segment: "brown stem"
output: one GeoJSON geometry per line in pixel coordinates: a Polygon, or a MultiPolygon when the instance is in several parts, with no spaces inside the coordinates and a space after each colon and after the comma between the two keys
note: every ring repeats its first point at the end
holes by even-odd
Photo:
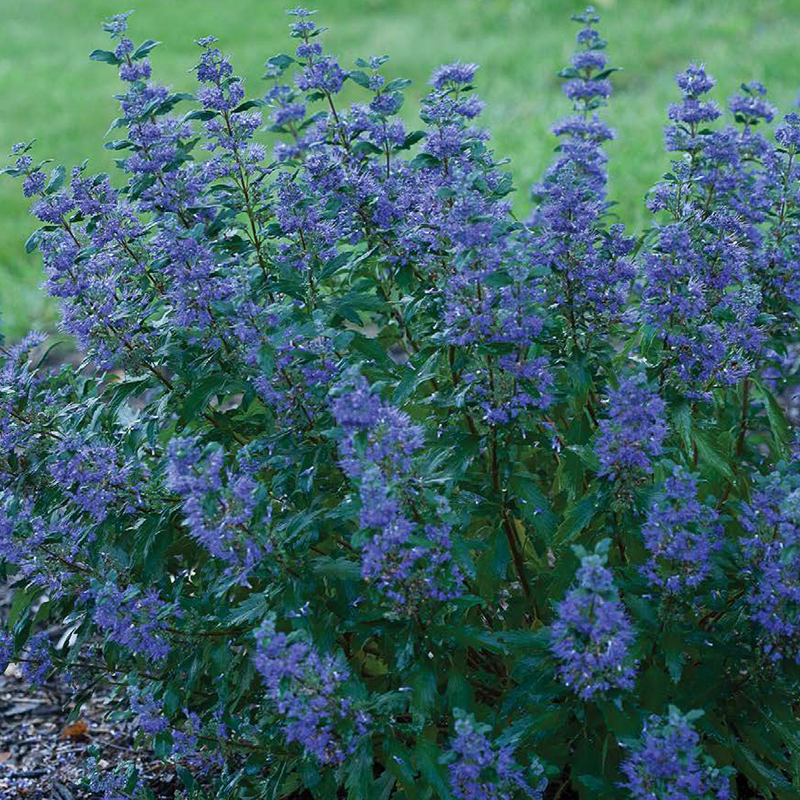
{"type": "Polygon", "coordinates": [[[742,406],[740,424],[740,430],[736,447],[736,454],[741,457],[744,451],[745,442],[747,431],[747,418],[749,403],[750,380],[749,376],[744,378],[742,393],[742,406]]]}

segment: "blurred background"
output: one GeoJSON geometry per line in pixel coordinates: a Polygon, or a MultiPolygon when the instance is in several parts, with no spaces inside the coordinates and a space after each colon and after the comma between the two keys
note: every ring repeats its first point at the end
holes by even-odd
{"type": "MultiPolygon", "coordinates": [[[[111,14],[134,8],[129,32],[136,43],[150,37],[164,43],[151,54],[155,78],[179,91],[194,91],[195,39],[213,33],[247,82],[249,96],[260,96],[267,89],[261,78],[266,58],[293,48],[284,11],[300,0],[0,0],[0,151],[6,154],[14,142],[37,138],[35,156],[72,166],[89,157],[93,171],[110,170],[115,155],[103,149],[104,133],[116,115],[117,70],[88,60],[90,50],[110,47],[100,22],[111,14]]],[[[307,0],[307,6],[318,9],[317,24],[329,26],[325,46],[348,69],[356,57],[389,54],[386,76],[412,78],[403,115],[413,123],[430,72],[442,62],[462,60],[481,63],[476,85],[488,106],[482,121],[492,132],[496,155],[511,158],[517,189],[515,204],[523,214],[529,206],[528,189],[548,165],[555,142],[549,126],[570,110],[556,74],[573,50],[575,27],[568,17],[586,6],[585,0],[307,0]]],[[[800,0],[596,0],[611,63],[625,69],[613,76],[615,91],[605,115],[617,130],[617,140],[609,145],[611,190],[623,222],[636,231],[644,224],[643,195],[668,167],[661,134],[668,104],[678,97],[673,76],[691,60],[702,61],[719,81],[713,95],[722,106],[742,81],[761,80],[782,112],[792,109],[800,89],[800,0]]],[[[38,255],[26,256],[22,246],[35,225],[18,182],[0,177],[0,311],[5,334],[13,339],[31,327],[56,328],[58,312],[38,288],[42,278],[38,255]]],[[[363,90],[349,86],[345,99],[363,98],[363,90]]]]}

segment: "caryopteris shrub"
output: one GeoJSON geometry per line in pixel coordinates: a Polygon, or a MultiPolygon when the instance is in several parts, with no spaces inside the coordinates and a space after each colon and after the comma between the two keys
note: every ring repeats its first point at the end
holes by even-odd
{"type": "MultiPolygon", "coordinates": [[[[408,81],[384,78],[385,56],[346,69],[324,50],[313,15],[297,8],[291,27],[297,50],[267,61],[268,92],[252,101],[212,37],[200,41],[196,98],[151,81],[151,39],[138,46],[127,37],[125,14],[106,23],[115,49],[91,54],[119,70],[121,115],[112,125],[121,179],[58,167],[47,176],[23,143],[7,173],[20,178],[42,225],[27,242],[43,254],[48,292],[60,300],[64,327],[86,355],[86,365],[49,371],[28,361],[38,335],[3,350],[0,387],[0,547],[3,575],[17,590],[0,653],[35,682],[64,672],[79,702],[104,678],[112,684],[119,713],[136,721],[140,743],[174,764],[188,798],[402,800],[512,798],[679,800],[800,796],[800,468],[786,408],[795,384],[800,296],[800,114],[788,113],[769,134],[762,132],[776,114],[759,83],[747,83],[729,103],[731,122],[708,96],[715,82],[701,65],[681,73],[665,134],[672,165],[647,198],[652,225],[636,240],[615,220],[607,197],[604,144],[613,135],[598,113],[611,93],[611,73],[592,9],[579,17],[578,51],[561,74],[574,113],[553,128],[560,142],[524,223],[511,210],[512,182],[475,121],[483,105],[472,92],[477,65],[459,62],[436,69],[421,105],[422,129],[410,132],[398,118],[408,81]],[[344,108],[339,94],[348,81],[363,101],[344,108]]],[[[109,797],[153,797],[133,773],[96,775],[90,784],[109,797]]]]}

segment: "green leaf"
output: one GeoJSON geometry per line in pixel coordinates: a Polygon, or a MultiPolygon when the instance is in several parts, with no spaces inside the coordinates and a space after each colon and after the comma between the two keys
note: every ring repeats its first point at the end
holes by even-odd
{"type": "Polygon", "coordinates": [[[42,234],[41,229],[36,229],[28,238],[25,243],[24,248],[26,253],[29,254],[35,251],[39,244],[42,234]]]}
{"type": "Polygon", "coordinates": [[[104,397],[108,398],[108,404],[106,408],[110,415],[115,415],[119,409],[130,397],[137,396],[152,384],[152,378],[148,375],[123,381],[115,384],[111,384],[104,394],[104,397]]]}
{"type": "Polygon", "coordinates": [[[132,61],[139,60],[143,58],[157,46],[162,43],[151,39],[147,39],[137,48],[131,56],[132,61]]]}
{"type": "Polygon", "coordinates": [[[784,410],[769,390],[759,383],[754,381],[757,390],[764,402],[775,447],[775,451],[779,458],[785,457],[788,451],[788,446],[792,439],[791,428],[785,414],[784,410]]]}
{"type": "Polygon", "coordinates": [[[423,725],[427,722],[438,699],[437,677],[436,673],[430,664],[424,663],[414,670],[409,682],[412,690],[411,695],[411,710],[419,725],[423,725]]]}
{"type": "Polygon", "coordinates": [[[472,706],[473,698],[473,694],[471,684],[460,668],[452,667],[448,672],[448,679],[446,691],[447,700],[451,709],[458,708],[468,708],[472,706]]]}
{"type": "Polygon", "coordinates": [[[360,563],[344,557],[333,558],[328,556],[321,556],[313,560],[313,571],[317,574],[336,579],[360,581],[362,577],[362,572],[360,563]]]}
{"type": "Polygon", "coordinates": [[[372,768],[373,762],[372,748],[369,738],[365,737],[361,742],[355,755],[347,758],[347,774],[345,785],[348,791],[347,800],[371,800],[374,796],[374,785],[372,768]]]}
{"type": "Polygon", "coordinates": [[[392,363],[385,349],[377,339],[372,338],[365,336],[361,333],[357,333],[352,340],[352,347],[357,350],[365,356],[379,364],[386,366],[392,363]]]}
{"type": "Polygon", "coordinates": [[[382,154],[383,150],[371,142],[363,140],[356,143],[352,148],[353,152],[363,155],[377,155],[382,154]]]}
{"type": "Polygon", "coordinates": [[[250,99],[242,102],[234,109],[232,113],[239,113],[255,108],[261,107],[264,105],[263,101],[258,100],[254,99],[250,99]]]}
{"type": "Polygon", "coordinates": [[[107,63],[116,66],[122,63],[120,59],[112,52],[100,49],[96,49],[90,53],[89,58],[94,61],[107,63]]]}
{"type": "Polygon", "coordinates": [[[203,109],[196,109],[189,112],[183,116],[183,121],[189,121],[194,120],[207,121],[217,116],[219,112],[203,109]]]}
{"type": "Polygon", "coordinates": [[[418,153],[408,165],[413,169],[434,168],[441,166],[441,161],[437,158],[429,153],[418,153]]]}
{"type": "Polygon", "coordinates": [[[44,363],[54,349],[62,344],[66,343],[66,340],[57,340],[48,345],[48,346],[39,358],[34,368],[37,371],[44,363]]]}
{"type": "Polygon", "coordinates": [[[609,730],[613,732],[617,738],[636,738],[641,730],[641,722],[636,714],[632,713],[632,709],[623,707],[612,701],[602,699],[597,701],[598,707],[609,730]]]}
{"type": "Polygon", "coordinates": [[[403,78],[398,78],[389,82],[384,88],[384,93],[400,91],[406,88],[412,84],[411,80],[403,78]]]}
{"type": "Polygon", "coordinates": [[[269,596],[263,593],[255,593],[236,607],[224,618],[224,622],[229,625],[233,626],[245,624],[253,624],[264,619],[269,608],[268,604],[269,596]]]}
{"type": "Polygon", "coordinates": [[[414,369],[409,365],[406,369],[402,379],[394,391],[392,402],[396,405],[400,405],[422,384],[429,380],[436,375],[436,365],[439,358],[439,352],[433,352],[418,369],[414,369]]]}
{"type": "Polygon", "coordinates": [[[412,756],[408,749],[398,739],[386,738],[382,746],[386,756],[384,763],[386,768],[403,786],[405,794],[412,800],[416,800],[419,796],[417,777],[411,766],[412,756]]]}
{"type": "Polygon", "coordinates": [[[685,645],[684,638],[676,631],[668,631],[662,636],[660,644],[663,649],[666,665],[673,682],[678,683],[681,677],[684,663],[685,645]]]}
{"type": "Polygon", "coordinates": [[[723,454],[717,445],[712,442],[705,433],[695,429],[693,436],[700,459],[711,467],[715,471],[729,480],[734,481],[734,474],[727,458],[727,454],[723,454]]]}
{"type": "Polygon", "coordinates": [[[597,514],[601,513],[608,506],[609,494],[605,488],[598,488],[582,498],[566,511],[564,519],[553,537],[552,542],[553,547],[561,547],[574,541],[597,514]]]}
{"type": "Polygon", "coordinates": [[[368,89],[370,88],[370,80],[368,75],[364,71],[360,70],[354,70],[349,73],[349,78],[354,81],[358,85],[368,89]]]}
{"type": "Polygon", "coordinates": [[[452,795],[448,784],[444,777],[443,768],[439,763],[440,751],[436,743],[424,738],[419,738],[414,753],[414,761],[421,774],[433,789],[440,800],[452,800],[452,795]]]}
{"type": "Polygon", "coordinates": [[[268,59],[266,66],[273,69],[271,71],[276,74],[279,74],[286,70],[291,64],[295,63],[295,59],[291,56],[286,54],[278,54],[268,59]]]}
{"type": "Polygon", "coordinates": [[[55,193],[64,185],[65,179],[65,166],[60,165],[51,172],[50,178],[43,192],[48,195],[55,193]]]}
{"type": "Polygon", "coordinates": [[[617,71],[621,71],[623,69],[620,67],[610,67],[593,76],[591,79],[597,81],[602,80],[608,77],[612,74],[617,71]]]}
{"type": "Polygon", "coordinates": [[[544,495],[536,484],[534,476],[528,473],[520,472],[512,476],[509,485],[512,494],[518,499],[519,511],[523,520],[530,523],[536,531],[546,542],[550,542],[557,529],[558,523],[557,515],[553,513],[549,500],[544,495]]]}
{"type": "Polygon", "coordinates": [[[686,452],[692,454],[692,424],[691,409],[689,403],[684,403],[675,410],[672,417],[674,426],[680,435],[686,452]]]}
{"type": "Polygon", "coordinates": [[[230,378],[224,373],[213,373],[200,380],[185,399],[181,407],[180,418],[184,424],[190,421],[206,408],[210,399],[214,395],[222,395],[226,393],[230,378]]]}
{"type": "Polygon", "coordinates": [[[12,604],[7,616],[6,623],[9,629],[13,628],[35,599],[39,597],[42,593],[42,589],[36,586],[16,590],[12,604]]]}
{"type": "Polygon", "coordinates": [[[122,140],[115,140],[108,142],[104,143],[104,149],[115,151],[126,149],[132,149],[134,146],[132,142],[128,140],[124,139],[122,140]]]}
{"type": "Polygon", "coordinates": [[[396,148],[398,150],[403,150],[410,149],[415,144],[427,136],[426,132],[419,130],[413,131],[407,134],[404,139],[403,144],[396,148]]]}
{"type": "Polygon", "coordinates": [[[731,740],[731,746],[734,753],[737,757],[737,766],[758,786],[767,791],[778,791],[790,793],[787,797],[796,797],[791,783],[777,770],[763,763],[751,749],[735,740],[731,740]]]}
{"type": "Polygon", "coordinates": [[[185,788],[190,791],[193,791],[196,785],[195,779],[191,772],[184,767],[178,766],[176,769],[176,773],[185,788]]]}
{"type": "Polygon", "coordinates": [[[437,626],[429,629],[430,635],[435,638],[440,638],[445,641],[449,640],[457,643],[462,646],[488,650],[498,653],[505,653],[507,648],[501,637],[500,633],[491,632],[475,626],[467,625],[459,625],[457,626],[437,626]]]}

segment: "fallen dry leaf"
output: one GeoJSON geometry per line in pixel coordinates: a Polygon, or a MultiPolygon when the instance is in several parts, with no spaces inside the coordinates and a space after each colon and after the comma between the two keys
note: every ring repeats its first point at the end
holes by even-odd
{"type": "Polygon", "coordinates": [[[63,740],[78,740],[84,738],[88,731],[88,725],[86,721],[82,720],[77,720],[77,721],[65,727],[62,731],[60,737],[63,740]]]}

